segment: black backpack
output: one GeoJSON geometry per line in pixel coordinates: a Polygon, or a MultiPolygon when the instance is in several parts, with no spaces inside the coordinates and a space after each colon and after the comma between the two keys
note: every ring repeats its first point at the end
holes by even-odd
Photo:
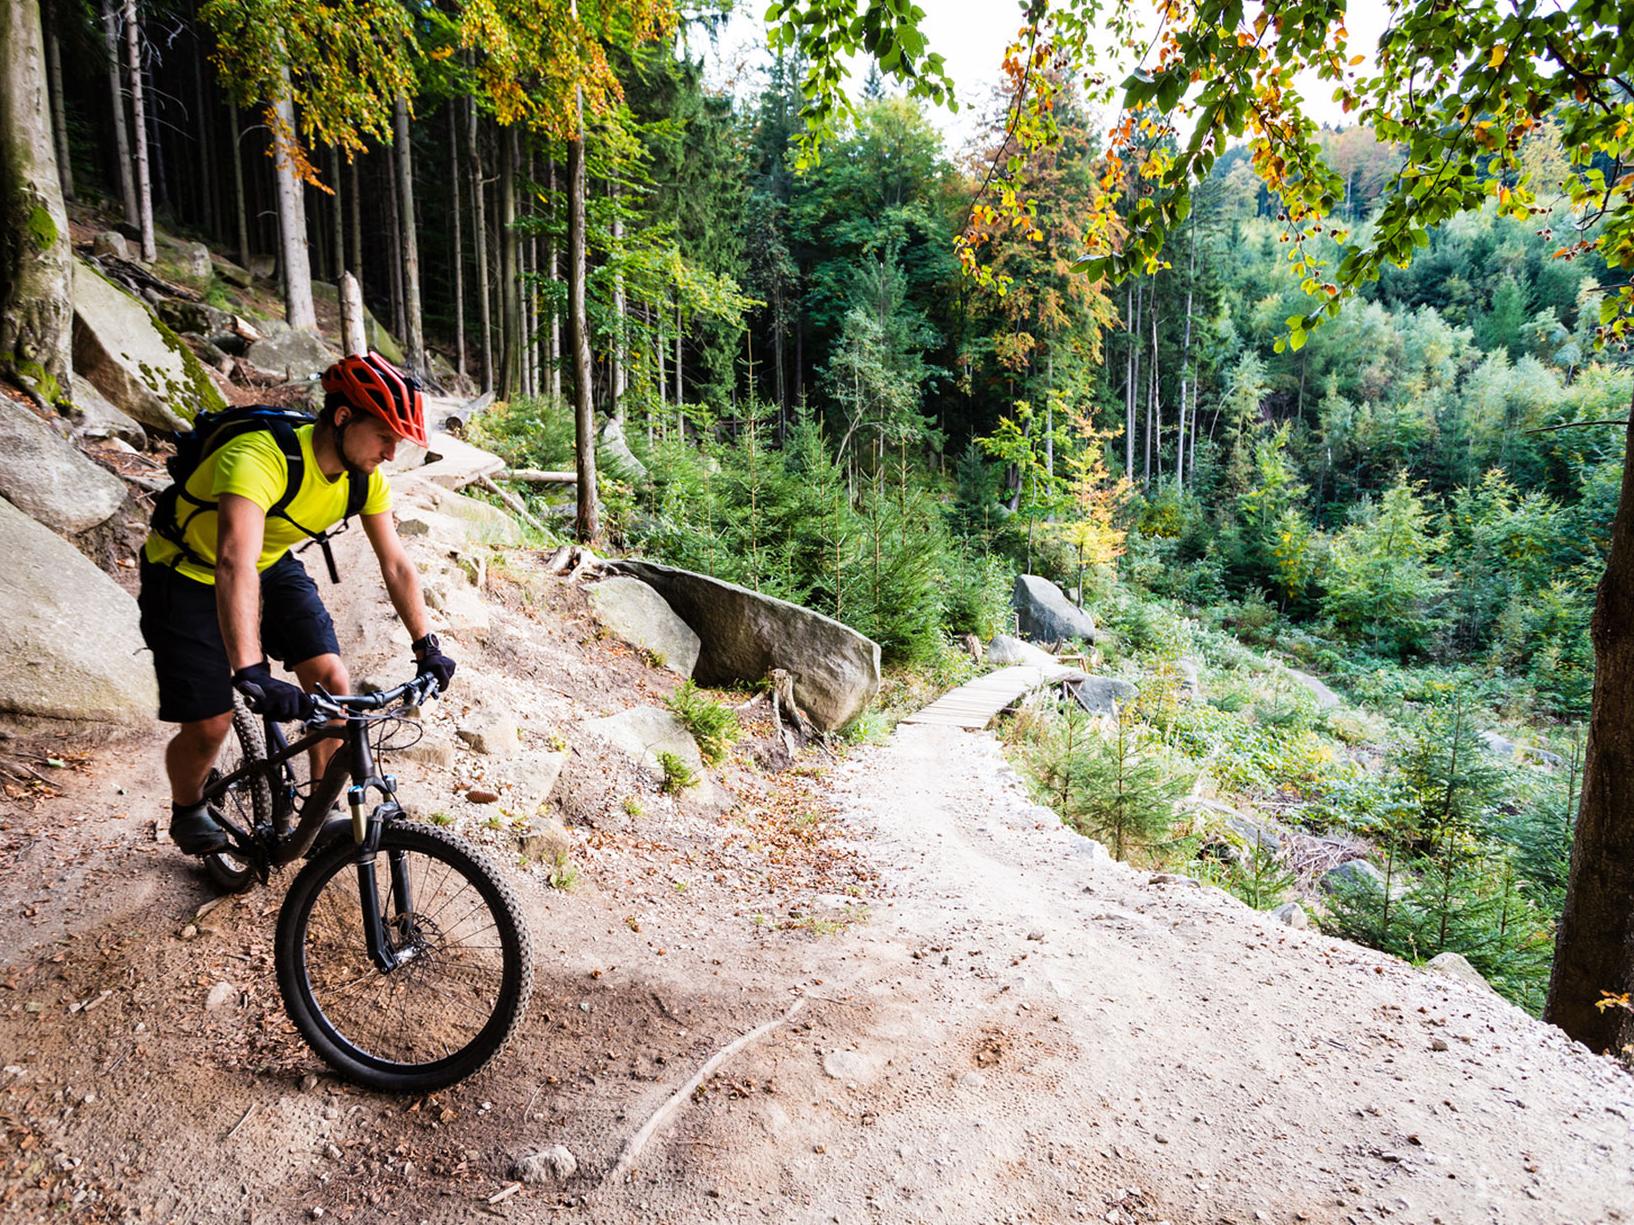
{"type": "Polygon", "coordinates": [[[307,413],[267,406],[245,406],[198,414],[189,430],[173,434],[177,452],[166,462],[173,483],[156,497],[151,525],[156,534],[178,547],[181,557],[204,569],[214,568],[189,547],[184,539],[187,525],[196,514],[216,509],[216,503],[198,500],[184,489],[187,481],[209,455],[234,439],[254,430],[269,431],[287,463],[287,482],[284,491],[267,510],[267,517],[282,517],[320,545],[332,582],[340,581],[328,538],[348,525],[351,517],[360,512],[368,494],[368,479],[362,474],[347,470],[348,487],[345,513],[340,526],[328,531],[312,531],[289,516],[286,508],[302,488],[305,460],[296,432],[299,427],[315,423],[316,418],[307,413]]]}

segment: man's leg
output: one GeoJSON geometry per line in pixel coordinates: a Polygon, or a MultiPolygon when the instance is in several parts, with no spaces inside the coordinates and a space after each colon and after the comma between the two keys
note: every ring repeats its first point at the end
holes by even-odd
{"type": "MultiPolygon", "coordinates": [[[[320,684],[330,694],[349,694],[350,680],[346,667],[338,654],[326,653],[293,664],[292,668],[304,690],[311,693],[320,684]]],[[[341,745],[338,739],[321,741],[309,751],[312,781],[316,782],[323,775],[333,755],[341,745]]]]}
{"type": "Polygon", "coordinates": [[[231,727],[232,714],[230,710],[216,717],[182,724],[166,748],[165,761],[174,804],[183,807],[199,804],[207,776],[231,727]]]}

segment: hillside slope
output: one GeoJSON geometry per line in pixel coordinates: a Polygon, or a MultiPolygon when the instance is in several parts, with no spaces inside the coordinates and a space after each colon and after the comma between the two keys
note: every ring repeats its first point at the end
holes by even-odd
{"type": "MultiPolygon", "coordinates": [[[[546,856],[514,869],[537,938],[536,996],[521,1038],[487,1073],[432,1100],[365,1095],[330,1079],[285,1023],[271,973],[270,936],[283,883],[210,907],[211,890],[153,831],[163,805],[159,734],[99,747],[22,730],[2,747],[43,781],[9,790],[0,829],[7,858],[0,977],[0,1116],[8,1135],[0,1218],[112,1220],[469,1220],[479,1216],[681,1221],[1616,1221],[1634,1200],[1634,1080],[1479,988],[1424,974],[1354,946],[1274,925],[1218,892],[1109,864],[1027,799],[990,736],[911,727],[836,764],[818,750],[777,774],[752,736],[704,794],[669,800],[641,768],[585,733],[586,720],[661,699],[676,681],[595,628],[580,585],[543,574],[538,555],[461,534],[406,481],[398,509],[462,670],[447,701],[427,709],[425,742],[393,759],[406,800],[517,862],[514,821],[536,799],[539,776],[566,754],[548,805],[546,856]],[[514,1161],[557,1144],[571,1150],[576,1168],[559,1182],[516,1183],[514,1161]],[[502,716],[517,728],[515,753],[478,755],[458,733],[502,716]],[[757,1035],[693,1086],[710,1061],[748,1034],[757,1035]]],[[[321,584],[357,675],[392,680],[406,658],[358,532],[341,549],[342,587],[321,584]]]]}

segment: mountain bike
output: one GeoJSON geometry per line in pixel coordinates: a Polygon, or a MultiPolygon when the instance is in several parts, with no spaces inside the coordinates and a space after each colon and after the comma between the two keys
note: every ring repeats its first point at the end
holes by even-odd
{"type": "Polygon", "coordinates": [[[346,1078],[375,1089],[404,1093],[433,1091],[470,1076],[503,1050],[525,1013],[532,986],[531,940],[511,887],[484,855],[456,834],[408,820],[396,797],[396,779],[377,770],[376,753],[391,750],[391,731],[409,721],[405,712],[436,696],[435,678],[421,677],[385,692],[360,695],[313,694],[315,713],[292,743],[276,721],[258,719],[236,698],[229,744],[208,780],[203,797],[230,837],[229,848],[206,857],[206,868],[218,883],[234,892],[269,880],[272,869],[305,859],[280,908],[275,945],[277,980],[287,1013],[311,1049],[346,1078]],[[335,738],[342,742],[319,778],[304,782],[296,764],[315,745],[335,738]],[[346,813],[331,812],[344,792],[346,813]]]}

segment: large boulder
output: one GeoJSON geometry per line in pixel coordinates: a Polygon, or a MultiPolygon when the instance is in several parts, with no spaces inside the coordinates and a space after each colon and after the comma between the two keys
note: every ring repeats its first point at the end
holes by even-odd
{"type": "Polygon", "coordinates": [[[1022,665],[1040,667],[1056,667],[1059,661],[1052,655],[1038,647],[1011,636],[1001,634],[993,637],[986,650],[986,661],[999,666],[1022,665]]]}
{"type": "Polygon", "coordinates": [[[1057,585],[1040,576],[1023,574],[1017,578],[1013,595],[1013,604],[1017,611],[1020,631],[1023,636],[1037,642],[1057,643],[1076,639],[1091,644],[1096,638],[1097,631],[1092,617],[1069,600],[1057,585]]]}
{"type": "Polygon", "coordinates": [[[1339,706],[1342,701],[1339,695],[1318,678],[1302,671],[1289,668],[1284,670],[1287,677],[1314,698],[1317,706],[1323,710],[1330,710],[1339,706]]]}
{"type": "Polygon", "coordinates": [[[158,701],[151,665],[138,629],[138,608],[131,596],[63,539],[0,498],[0,538],[7,556],[8,580],[0,585],[0,657],[8,662],[0,672],[0,711],[56,718],[143,725],[152,721],[158,701]]]}
{"type": "Polygon", "coordinates": [[[177,298],[162,299],[157,308],[157,313],[164,322],[179,333],[197,333],[204,336],[223,331],[231,331],[233,324],[233,314],[204,303],[177,298]]]}
{"type": "Polygon", "coordinates": [[[700,651],[700,638],[652,587],[639,579],[614,576],[595,584],[587,590],[591,611],[602,624],[625,641],[652,654],[666,667],[684,677],[690,677],[700,651]]]}
{"type": "Polygon", "coordinates": [[[76,446],[28,408],[8,398],[0,397],[0,493],[15,507],[57,533],[73,534],[89,530],[110,518],[125,501],[127,491],[123,481],[83,455],[76,446]]]}
{"type": "Polygon", "coordinates": [[[1375,865],[1364,859],[1354,859],[1342,863],[1324,874],[1319,883],[1323,892],[1332,893],[1352,889],[1383,893],[1385,885],[1384,875],[1375,865]]]}
{"type": "Polygon", "coordinates": [[[73,276],[74,317],[73,330],[73,362],[75,371],[84,376],[113,406],[144,425],[161,430],[182,429],[198,412],[224,408],[225,401],[204,367],[173,331],[154,317],[141,301],[124,292],[83,261],[75,260],[73,276]]]}
{"type": "Polygon", "coordinates": [[[304,330],[283,325],[269,329],[269,334],[249,346],[244,358],[259,376],[287,382],[305,380],[319,374],[336,360],[337,355],[316,335],[304,330]]]}
{"type": "Polygon", "coordinates": [[[217,254],[213,259],[213,273],[224,281],[238,288],[249,289],[253,283],[253,277],[249,270],[217,254]]]}
{"type": "Polygon", "coordinates": [[[615,418],[609,418],[600,434],[600,448],[612,476],[636,484],[644,483],[648,476],[647,468],[631,451],[621,423],[615,418]]]}
{"type": "Polygon", "coordinates": [[[696,742],[686,727],[674,712],[659,707],[641,706],[628,709],[615,715],[590,721],[584,725],[585,730],[613,744],[635,760],[643,763],[662,774],[660,753],[669,753],[680,759],[696,774],[703,774],[704,764],[696,742]]]}
{"type": "Polygon", "coordinates": [[[838,729],[860,713],[879,688],[880,648],[876,643],[839,622],[811,610],[704,575],[645,561],[627,559],[608,564],[607,572],[637,578],[651,585],[700,638],[700,653],[692,675],[701,685],[714,686],[759,681],[775,668],[793,675],[795,700],[821,731],[838,729]]]}
{"type": "Polygon", "coordinates": [[[146,446],[146,432],[140,424],[116,408],[92,385],[76,372],[71,379],[71,408],[68,415],[77,437],[92,441],[116,438],[139,450],[146,446]]]}
{"type": "Polygon", "coordinates": [[[1491,985],[1479,971],[1463,956],[1456,952],[1446,951],[1430,959],[1423,967],[1426,971],[1447,976],[1491,991],[1491,985]]]}
{"type": "Polygon", "coordinates": [[[1067,684],[1081,706],[1090,713],[1116,716],[1119,708],[1134,700],[1138,695],[1138,688],[1131,682],[1103,676],[1089,676],[1079,680],[1069,680],[1067,684]]]}

